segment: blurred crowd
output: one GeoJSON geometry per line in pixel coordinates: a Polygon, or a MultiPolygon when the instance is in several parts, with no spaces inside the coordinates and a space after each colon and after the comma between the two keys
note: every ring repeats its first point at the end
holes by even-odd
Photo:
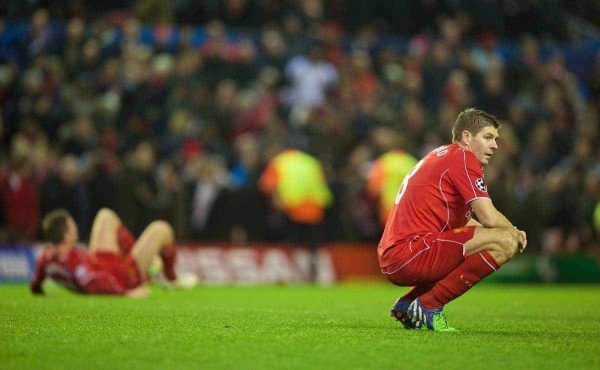
{"type": "Polygon", "coordinates": [[[563,47],[544,52],[541,38],[527,35],[506,44],[489,32],[471,29],[477,23],[464,12],[436,17],[431,28],[408,37],[393,36],[368,23],[350,32],[342,23],[324,17],[323,1],[304,1],[291,13],[275,22],[259,22],[259,26],[237,30],[218,19],[209,19],[201,27],[145,24],[144,13],[112,12],[100,17],[53,19],[47,10],[36,9],[26,23],[1,23],[0,32],[0,243],[19,243],[38,239],[40,218],[53,208],[66,208],[74,215],[84,237],[88,235],[94,214],[105,205],[116,210],[133,232],[139,232],[149,221],[160,217],[173,223],[179,240],[285,241],[285,218],[257,189],[257,181],[268,160],[285,148],[294,147],[312,154],[322,163],[335,198],[322,226],[323,239],[377,242],[381,234],[376,200],[366,191],[365,180],[375,158],[396,147],[419,157],[451,140],[450,129],[459,111],[472,106],[486,110],[504,121],[499,152],[486,169],[486,179],[496,206],[529,235],[530,248],[550,254],[597,250],[600,230],[594,228],[593,213],[600,200],[600,53],[592,56],[592,62],[575,71],[567,65],[563,47]]]}

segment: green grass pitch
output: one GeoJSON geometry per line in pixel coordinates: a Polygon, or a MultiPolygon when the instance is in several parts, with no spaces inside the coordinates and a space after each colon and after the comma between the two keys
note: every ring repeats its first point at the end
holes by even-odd
{"type": "Polygon", "coordinates": [[[600,286],[540,286],[481,285],[446,307],[450,323],[460,329],[461,333],[436,333],[405,330],[388,315],[391,304],[404,290],[391,285],[374,283],[323,287],[301,286],[249,287],[201,287],[188,291],[165,291],[156,287],[149,298],[143,300],[75,295],[50,286],[48,297],[31,297],[25,285],[0,285],[0,369],[328,369],[600,369],[600,286]]]}

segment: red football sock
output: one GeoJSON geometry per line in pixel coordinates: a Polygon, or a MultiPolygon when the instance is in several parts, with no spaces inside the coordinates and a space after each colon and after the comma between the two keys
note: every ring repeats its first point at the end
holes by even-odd
{"type": "Polygon", "coordinates": [[[160,256],[162,260],[163,264],[163,273],[166,278],[170,281],[175,281],[177,277],[175,270],[175,265],[177,253],[176,248],[174,244],[170,244],[162,249],[160,256]]]}
{"type": "Polygon", "coordinates": [[[402,298],[410,302],[414,301],[417,297],[424,295],[426,293],[431,290],[435,283],[429,283],[427,284],[423,284],[412,287],[402,298]]]}
{"type": "Polygon", "coordinates": [[[457,298],[479,282],[482,279],[496,270],[500,267],[493,257],[486,251],[483,251],[467,257],[466,260],[447,276],[435,284],[430,291],[421,296],[420,300],[424,307],[428,309],[435,309],[440,308],[449,302],[457,298]]]}
{"type": "Polygon", "coordinates": [[[132,234],[126,227],[124,224],[121,224],[118,229],[118,244],[120,249],[123,254],[128,254],[135,243],[136,239],[132,234]]]}

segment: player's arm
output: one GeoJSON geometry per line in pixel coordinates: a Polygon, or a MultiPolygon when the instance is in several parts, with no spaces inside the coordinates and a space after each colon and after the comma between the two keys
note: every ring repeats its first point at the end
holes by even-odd
{"type": "Polygon", "coordinates": [[[44,280],[46,276],[45,270],[45,266],[47,262],[43,252],[38,259],[36,265],[32,279],[30,283],[30,291],[34,294],[43,295],[44,293],[42,286],[44,280]]]}
{"type": "Polygon", "coordinates": [[[449,177],[456,189],[462,196],[465,201],[473,210],[477,219],[482,226],[488,228],[513,228],[512,223],[500,212],[495,207],[490,199],[484,179],[483,171],[480,163],[473,154],[465,151],[459,151],[456,155],[449,170],[449,177]]]}
{"type": "MultiPolygon", "coordinates": [[[[527,237],[526,232],[517,228],[499,211],[495,207],[490,199],[475,199],[470,204],[481,226],[488,228],[515,228],[519,233],[519,251],[522,252],[526,248],[527,242],[527,237]]],[[[474,221],[472,218],[468,224],[474,221]]]]}
{"type": "MultiPolygon", "coordinates": [[[[516,229],[510,221],[500,212],[495,207],[491,201],[483,177],[483,173],[481,165],[472,153],[461,151],[452,163],[454,164],[449,168],[449,177],[466,202],[473,210],[477,219],[482,226],[488,228],[493,228],[516,229]]],[[[525,249],[527,243],[526,236],[526,232],[518,230],[519,248],[521,252],[525,249]]]]}
{"type": "Polygon", "coordinates": [[[448,178],[454,185],[456,190],[460,193],[464,200],[472,209],[479,222],[483,227],[490,228],[513,228],[512,223],[501,213],[497,210],[490,199],[484,179],[483,171],[480,163],[473,154],[465,151],[459,151],[456,155],[449,170],[448,178]]]}
{"type": "Polygon", "coordinates": [[[470,204],[480,224],[485,227],[490,228],[502,228],[515,227],[502,213],[497,210],[493,204],[490,199],[484,198],[478,198],[473,200],[470,204]]]}

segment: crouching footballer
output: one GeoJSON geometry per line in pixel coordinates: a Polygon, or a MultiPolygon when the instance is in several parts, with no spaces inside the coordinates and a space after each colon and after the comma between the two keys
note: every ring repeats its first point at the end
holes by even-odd
{"type": "Polygon", "coordinates": [[[455,331],[448,323],[443,310],[445,305],[460,296],[512,258],[517,251],[522,252],[527,246],[526,233],[518,229],[500,212],[495,208],[489,196],[483,170],[497,150],[500,124],[495,117],[483,111],[469,108],[459,114],[452,129],[453,143],[435,149],[421,160],[406,176],[400,188],[378,248],[378,255],[381,270],[392,283],[402,286],[412,286],[411,290],[395,302],[390,313],[408,329],[425,329],[437,331],[455,331]]]}

